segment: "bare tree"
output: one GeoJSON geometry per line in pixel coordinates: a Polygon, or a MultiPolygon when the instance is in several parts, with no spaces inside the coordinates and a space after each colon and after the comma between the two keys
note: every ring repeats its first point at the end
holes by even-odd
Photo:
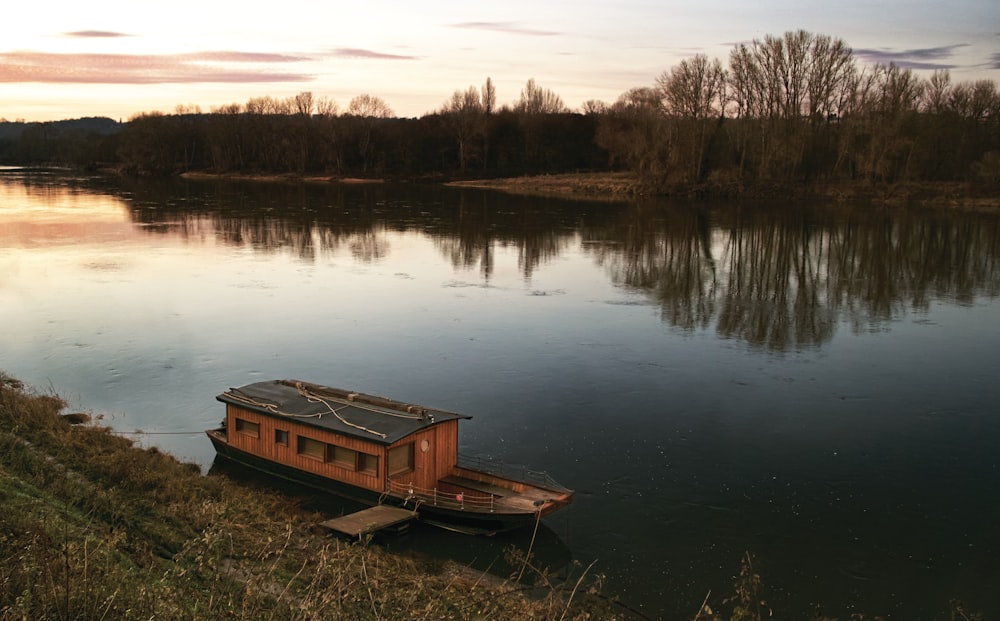
{"type": "Polygon", "coordinates": [[[940,114],[945,112],[948,108],[949,98],[951,90],[950,78],[950,74],[947,69],[934,71],[928,82],[923,94],[922,109],[927,112],[933,114],[940,114]]]}
{"type": "Polygon", "coordinates": [[[739,116],[788,119],[840,113],[837,104],[855,71],[852,51],[843,40],[799,30],[785,33],[782,37],[766,36],[749,44],[739,44],[731,51],[729,90],[739,116]]]}
{"type": "Polygon", "coordinates": [[[742,124],[737,140],[741,156],[741,171],[749,154],[755,154],[758,170],[763,175],[794,176],[800,172],[807,149],[819,126],[825,121],[843,115],[851,106],[851,89],[859,86],[852,51],[842,40],[798,30],[786,33],[780,37],[769,35],[735,47],[730,54],[729,94],[739,118],[753,120],[742,124]],[[802,123],[808,118],[809,126],[802,123]]]}
{"type": "Polygon", "coordinates": [[[836,39],[823,35],[813,35],[808,62],[808,107],[806,113],[813,122],[821,121],[840,116],[843,112],[844,91],[848,88],[856,71],[852,49],[841,39],[836,39]]]}
{"type": "Polygon", "coordinates": [[[702,54],[689,59],[683,60],[668,72],[664,72],[655,81],[668,113],[687,118],[702,119],[724,115],[725,106],[726,74],[719,60],[709,61],[708,57],[702,54]]]}
{"type": "Polygon", "coordinates": [[[394,113],[387,103],[379,97],[368,94],[362,94],[353,98],[348,105],[347,115],[366,118],[391,118],[394,113]]]}
{"type": "Polygon", "coordinates": [[[293,100],[280,100],[270,96],[262,96],[249,99],[245,106],[245,111],[249,114],[267,115],[270,114],[290,114],[293,109],[293,100]]]}
{"type": "Polygon", "coordinates": [[[201,108],[196,104],[179,104],[175,106],[174,113],[176,115],[197,115],[202,114],[201,108]]]}
{"type": "Polygon", "coordinates": [[[372,163],[374,156],[374,150],[372,140],[375,122],[380,119],[387,119],[393,117],[393,112],[386,102],[379,97],[368,94],[361,94],[352,99],[348,105],[347,114],[361,120],[358,137],[358,147],[363,163],[363,171],[367,173],[372,163]]]}
{"type": "Polygon", "coordinates": [[[890,66],[878,65],[875,68],[877,92],[873,101],[876,113],[886,118],[894,118],[902,114],[917,111],[922,96],[924,86],[910,68],[902,68],[891,62],[890,66]]]}
{"type": "Polygon", "coordinates": [[[663,113],[659,92],[655,88],[640,87],[627,90],[601,116],[596,135],[597,144],[607,150],[613,161],[621,162],[636,173],[642,183],[655,189],[666,181],[671,163],[674,158],[673,151],[676,136],[675,127],[663,113]]]}
{"type": "Polygon", "coordinates": [[[493,114],[496,104],[496,89],[490,77],[487,78],[482,88],[481,95],[481,101],[483,112],[487,115],[493,114]]]}
{"type": "Polygon", "coordinates": [[[855,97],[853,125],[857,126],[860,141],[850,146],[855,153],[856,166],[861,174],[873,181],[895,181],[906,178],[910,173],[910,164],[916,142],[916,138],[909,127],[922,99],[923,85],[910,68],[904,69],[894,64],[887,65],[876,65],[866,72],[855,97]]]}
{"type": "Polygon", "coordinates": [[[212,114],[223,115],[236,115],[243,112],[243,108],[241,104],[237,103],[229,103],[231,104],[226,104],[216,107],[211,108],[210,111],[212,114]]]}
{"type": "Polygon", "coordinates": [[[679,145],[682,154],[678,163],[689,183],[699,181],[706,167],[707,146],[710,134],[720,124],[715,120],[724,117],[726,74],[718,60],[711,61],[704,55],[698,55],[690,59],[683,60],[668,72],[664,72],[656,81],[658,94],[662,97],[664,109],[688,130],[682,134],[684,144],[679,145]]]}
{"type": "Polygon", "coordinates": [[[598,115],[605,114],[610,110],[610,106],[602,100],[590,99],[581,104],[581,110],[584,115],[598,115]]]}
{"type": "Polygon", "coordinates": [[[948,99],[948,108],[963,118],[969,119],[979,123],[984,121],[989,117],[996,114],[996,84],[991,80],[979,80],[973,83],[963,83],[955,86],[950,93],[948,99]]]}
{"type": "Polygon", "coordinates": [[[316,114],[322,117],[333,117],[337,115],[339,110],[338,105],[334,99],[322,96],[316,100],[315,108],[316,106],[316,114]]]}
{"type": "Polygon", "coordinates": [[[482,143],[483,147],[483,156],[482,158],[483,170],[486,170],[489,161],[490,147],[490,118],[494,113],[496,106],[496,91],[495,86],[491,78],[488,76],[482,88],[481,97],[481,101],[484,114],[482,143]]]}
{"type": "Polygon", "coordinates": [[[441,113],[452,130],[458,142],[460,170],[464,173],[470,156],[471,144],[475,137],[484,133],[485,107],[480,97],[480,91],[474,86],[470,86],[466,91],[456,90],[450,99],[442,106],[441,113]]]}
{"type": "Polygon", "coordinates": [[[533,78],[530,78],[522,90],[519,99],[514,108],[515,112],[532,115],[559,113],[568,111],[560,97],[551,90],[538,86],[533,78]]]}
{"type": "Polygon", "coordinates": [[[293,96],[291,103],[294,107],[295,113],[305,116],[311,116],[314,110],[315,104],[315,99],[312,92],[305,91],[293,96]]]}

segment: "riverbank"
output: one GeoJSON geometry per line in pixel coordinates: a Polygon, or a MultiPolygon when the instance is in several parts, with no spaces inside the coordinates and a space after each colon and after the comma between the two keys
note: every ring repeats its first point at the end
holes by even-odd
{"type": "Polygon", "coordinates": [[[513,194],[532,196],[546,196],[562,198],[577,198],[591,200],[621,201],[631,199],[644,193],[637,177],[631,173],[574,173],[477,180],[445,182],[446,186],[495,190],[513,194]]]}
{"type": "Polygon", "coordinates": [[[826,200],[840,203],[865,202],[890,206],[908,206],[986,211],[1000,211],[1000,190],[981,184],[950,182],[911,182],[874,184],[862,182],[805,183],[764,183],[753,186],[717,183],[653,192],[643,186],[637,176],[631,173],[574,173],[553,175],[447,182],[448,186],[496,190],[513,194],[594,200],[621,201],[652,195],[709,198],[743,198],[770,199],[785,198],[826,200]]]}
{"type": "Polygon", "coordinates": [[[601,597],[591,575],[574,584],[551,585],[542,570],[526,570],[539,580],[521,582],[489,576],[452,563],[422,561],[388,553],[379,547],[332,538],[312,531],[324,517],[291,504],[287,497],[239,484],[221,475],[202,475],[199,466],[182,463],[155,448],[141,449],[83,413],[60,415],[66,403],[57,397],[33,392],[17,380],[0,372],[0,528],[0,618],[325,619],[408,619],[523,618],[620,619],[608,599],[601,597]]]}
{"type": "Polygon", "coordinates": [[[269,182],[294,182],[323,184],[336,183],[347,185],[378,184],[384,183],[385,179],[377,178],[336,177],[320,175],[270,174],[221,174],[193,171],[180,174],[180,178],[196,180],[224,179],[231,180],[269,182]]]}
{"type": "MultiPolygon", "coordinates": [[[[772,182],[749,185],[734,183],[706,183],[697,186],[652,190],[644,186],[635,174],[627,172],[584,172],[470,180],[432,181],[450,187],[484,189],[517,195],[613,202],[627,201],[656,196],[713,199],[773,199],[820,200],[838,203],[865,203],[897,207],[941,208],[991,212],[1000,210],[1000,189],[983,184],[956,182],[916,182],[878,183],[839,181],[835,182],[795,183],[772,182]]],[[[386,183],[388,179],[351,177],[254,174],[217,174],[201,172],[186,172],[180,177],[193,180],[226,179],[245,181],[356,185],[386,183]]],[[[406,179],[410,182],[429,182],[425,179],[406,179]]]]}

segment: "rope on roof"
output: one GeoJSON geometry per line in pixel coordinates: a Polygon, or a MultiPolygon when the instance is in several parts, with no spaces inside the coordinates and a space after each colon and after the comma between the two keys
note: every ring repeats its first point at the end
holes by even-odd
{"type": "MultiPolygon", "coordinates": [[[[321,412],[314,414],[293,414],[280,410],[277,404],[259,401],[232,387],[228,393],[233,399],[264,410],[274,414],[290,418],[321,418],[328,413],[321,412]]],[[[334,408],[323,399],[317,396],[310,396],[306,390],[300,387],[298,392],[311,403],[322,402],[339,421],[346,425],[380,437],[384,439],[386,434],[358,425],[347,420],[334,408]]]]}
{"type": "MultiPolygon", "coordinates": [[[[388,435],[348,421],[339,414],[338,410],[332,406],[327,400],[311,392],[303,386],[301,382],[296,382],[296,387],[300,395],[312,403],[323,403],[334,416],[342,423],[353,428],[384,438],[388,435]]],[[[340,410],[347,408],[351,404],[345,404],[340,410]]],[[[323,414],[315,415],[320,418],[323,414]]]]}
{"type": "MultiPolygon", "coordinates": [[[[289,418],[321,418],[329,413],[334,415],[341,423],[348,426],[385,439],[388,435],[352,422],[343,417],[339,412],[349,407],[353,407],[379,414],[412,420],[424,420],[428,417],[424,414],[397,413],[378,408],[367,406],[363,403],[355,400],[321,396],[317,393],[308,389],[302,382],[294,382],[294,386],[300,395],[311,403],[322,403],[329,411],[312,414],[294,414],[282,411],[275,403],[262,402],[235,388],[230,388],[229,395],[237,400],[266,411],[289,418]],[[330,402],[342,404],[344,406],[336,409],[330,402]]],[[[432,423],[434,418],[429,418],[432,423]]]]}
{"type": "MultiPolygon", "coordinates": [[[[227,394],[236,400],[258,408],[266,410],[272,413],[290,417],[297,417],[295,415],[280,411],[277,404],[261,402],[248,395],[244,392],[236,388],[230,388],[227,394]]],[[[307,417],[312,417],[316,415],[310,415],[307,417]]]]}
{"type": "MultiPolygon", "coordinates": [[[[375,404],[369,404],[363,399],[372,397],[355,393],[348,393],[346,398],[324,395],[306,387],[305,383],[295,380],[294,385],[299,391],[301,395],[307,398],[314,397],[318,399],[327,400],[387,416],[391,416],[411,420],[427,420],[428,416],[426,409],[416,406],[405,404],[396,404],[400,407],[407,407],[406,413],[401,410],[393,411],[389,406],[379,407],[375,404]]],[[[388,402],[389,400],[381,398],[376,398],[388,402]]],[[[433,422],[433,416],[430,421],[433,422]]]]}

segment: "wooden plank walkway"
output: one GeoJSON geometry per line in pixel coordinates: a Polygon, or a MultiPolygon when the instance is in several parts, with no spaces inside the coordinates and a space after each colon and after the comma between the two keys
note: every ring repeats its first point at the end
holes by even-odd
{"type": "Polygon", "coordinates": [[[322,522],[318,526],[352,537],[361,537],[366,534],[374,533],[380,530],[396,526],[401,526],[418,516],[414,511],[385,505],[378,505],[360,511],[322,522]]]}

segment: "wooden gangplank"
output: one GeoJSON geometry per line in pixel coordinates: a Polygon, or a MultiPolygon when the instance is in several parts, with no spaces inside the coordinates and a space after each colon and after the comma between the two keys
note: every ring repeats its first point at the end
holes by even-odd
{"type": "Polygon", "coordinates": [[[374,533],[381,530],[393,527],[402,528],[411,520],[417,517],[416,512],[401,508],[383,505],[378,505],[360,511],[322,522],[319,526],[348,536],[360,538],[364,535],[374,533]]]}

